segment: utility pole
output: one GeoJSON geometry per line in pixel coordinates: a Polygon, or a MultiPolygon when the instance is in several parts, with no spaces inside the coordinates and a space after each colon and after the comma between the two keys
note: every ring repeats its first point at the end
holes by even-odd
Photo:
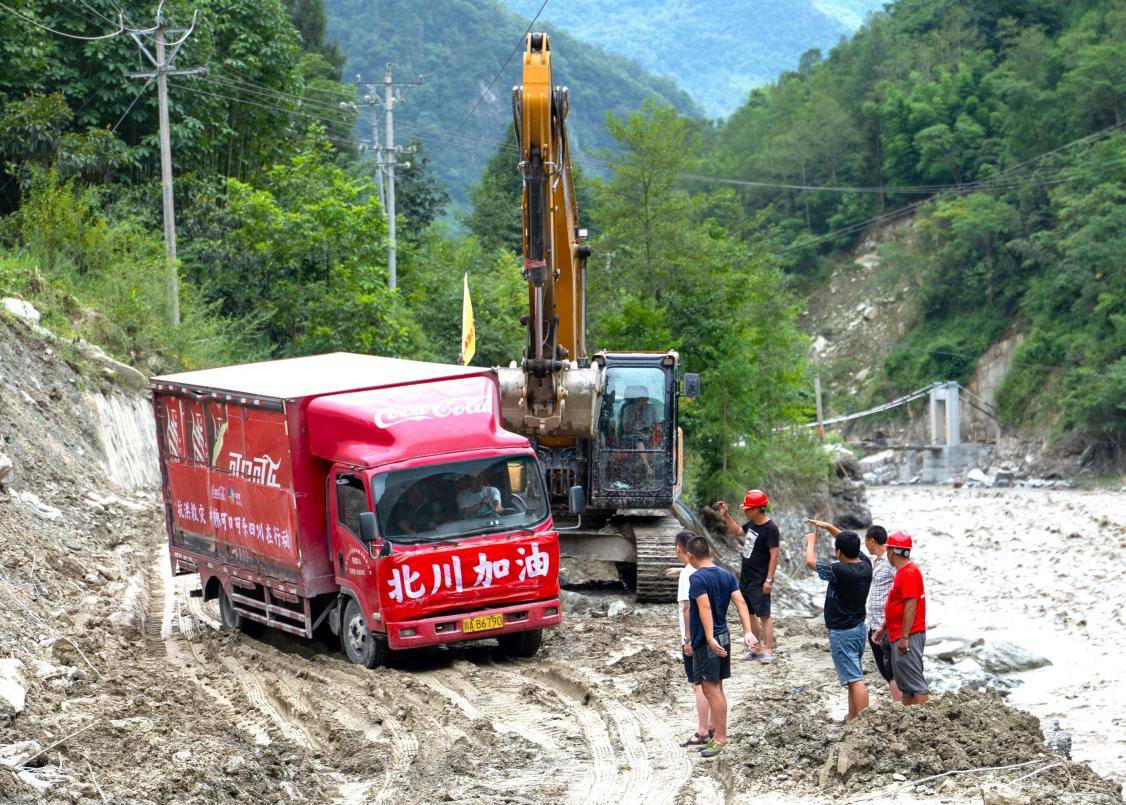
{"type": "MultiPolygon", "coordinates": [[[[376,93],[375,84],[365,83],[366,91],[362,100],[369,110],[370,144],[361,146],[362,151],[371,151],[373,155],[378,195],[381,207],[385,210],[387,209],[384,181],[384,171],[382,161],[382,153],[379,140],[377,107],[383,102],[376,93]]],[[[358,83],[363,83],[361,76],[357,74],[356,78],[358,83]]]]}
{"type": "MultiPolygon", "coordinates": [[[[386,152],[386,158],[381,160],[385,174],[384,180],[389,242],[388,254],[389,288],[394,291],[397,286],[397,249],[395,195],[395,169],[397,165],[406,169],[410,169],[410,161],[396,162],[398,155],[404,153],[413,153],[417,150],[413,146],[405,149],[394,145],[393,115],[395,106],[403,102],[403,97],[394,90],[396,84],[393,80],[391,64],[387,63],[385,69],[384,85],[385,131],[386,145],[382,147],[376,146],[377,155],[386,152]]],[[[421,82],[421,76],[419,81],[401,83],[416,84],[421,82]]]]}
{"type": "Polygon", "coordinates": [[[173,61],[183,44],[195,29],[198,13],[193,13],[191,26],[186,29],[165,27],[161,2],[157,10],[154,28],[144,31],[129,31],[143,54],[153,66],[153,72],[131,73],[132,78],[156,79],[158,88],[159,130],[165,247],[166,251],[167,286],[171,322],[174,327],[180,326],[179,283],[176,250],[176,238],[168,107],[167,76],[172,75],[207,75],[207,67],[183,69],[173,69],[173,61]],[[155,53],[149,51],[141,38],[152,33],[155,53]],[[166,38],[168,34],[180,37],[171,43],[166,38]]]}
{"type": "MultiPolygon", "coordinates": [[[[822,396],[819,368],[815,368],[814,386],[816,406],[817,432],[820,442],[824,441],[823,413],[822,396]]],[[[815,349],[811,353],[812,360],[816,366],[817,360],[817,353],[815,349]]]]}

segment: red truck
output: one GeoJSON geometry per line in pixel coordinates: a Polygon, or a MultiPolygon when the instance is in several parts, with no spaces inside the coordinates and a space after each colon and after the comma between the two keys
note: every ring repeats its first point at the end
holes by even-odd
{"type": "MultiPolygon", "coordinates": [[[[342,353],[180,373],[151,379],[171,562],[174,574],[199,573],[204,600],[217,599],[224,628],[251,631],[263,625],[308,638],[324,625],[337,635],[348,659],[371,668],[385,661],[392,650],[495,637],[504,653],[529,657],[539,649],[543,629],[560,624],[558,533],[554,527],[540,464],[527,439],[502,428],[497,382],[489,370],[342,353]]],[[[574,489],[573,508],[582,510],[582,489],[574,489]]]]}

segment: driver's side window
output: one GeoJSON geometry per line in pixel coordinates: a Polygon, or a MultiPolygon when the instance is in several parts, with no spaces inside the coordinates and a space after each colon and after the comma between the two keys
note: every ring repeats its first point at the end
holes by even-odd
{"type": "Polygon", "coordinates": [[[361,513],[369,510],[367,495],[362,481],[359,477],[349,474],[341,474],[336,477],[336,491],[337,519],[340,524],[351,531],[353,535],[359,538],[361,531],[359,522],[361,513]]]}

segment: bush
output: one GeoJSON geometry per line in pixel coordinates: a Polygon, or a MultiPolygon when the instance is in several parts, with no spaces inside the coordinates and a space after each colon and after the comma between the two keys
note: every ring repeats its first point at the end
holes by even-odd
{"type": "Polygon", "coordinates": [[[0,274],[5,292],[20,294],[37,306],[44,315],[44,324],[64,336],[81,337],[98,344],[119,359],[151,371],[205,366],[246,360],[255,354],[247,348],[255,322],[236,323],[218,316],[202,299],[198,288],[189,283],[181,283],[181,325],[176,329],[170,325],[163,243],[158,235],[147,232],[135,218],[111,220],[101,211],[97,190],[77,188],[73,181],[61,181],[54,169],[35,169],[20,209],[3,222],[3,238],[13,250],[0,257],[0,274]]]}

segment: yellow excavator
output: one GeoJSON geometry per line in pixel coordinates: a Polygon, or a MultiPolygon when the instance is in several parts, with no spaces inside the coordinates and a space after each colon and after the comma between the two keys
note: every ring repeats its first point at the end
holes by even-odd
{"type": "Polygon", "coordinates": [[[572,557],[614,562],[640,601],[674,601],[677,579],[666,577],[665,569],[676,564],[673,535],[683,527],[676,508],[683,475],[683,439],[677,422],[680,398],[699,395],[699,375],[680,376],[677,352],[647,353],[588,352],[586,337],[586,265],[591,253],[586,231],[580,227],[567,135],[568,90],[553,83],[550,43],[546,33],[529,33],[523,60],[522,85],[513,88],[513,114],[523,185],[523,274],[528,283],[527,338],[521,363],[498,369],[505,426],[530,437],[542,462],[556,511],[584,511],[576,528],[560,530],[561,552],[572,557]]]}

